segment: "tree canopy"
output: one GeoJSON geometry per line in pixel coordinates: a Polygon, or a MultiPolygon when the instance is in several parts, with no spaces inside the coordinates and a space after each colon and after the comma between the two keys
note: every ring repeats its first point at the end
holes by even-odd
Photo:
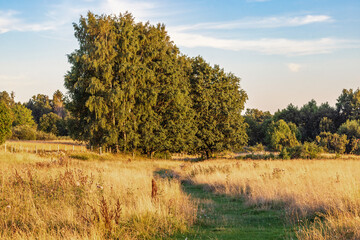
{"type": "Polygon", "coordinates": [[[196,148],[214,151],[241,146],[246,143],[245,125],[240,114],[246,99],[246,93],[240,89],[238,78],[231,74],[226,74],[219,66],[211,67],[200,58],[191,59],[181,54],[168,35],[163,24],[159,24],[155,26],[148,23],[135,23],[131,14],[127,13],[118,16],[96,15],[89,12],[87,17],[81,17],[79,23],[74,25],[75,35],[79,43],[79,48],[67,57],[72,67],[65,77],[65,85],[69,92],[69,101],[67,106],[73,117],[72,121],[78,126],[73,135],[77,139],[85,140],[96,146],[108,146],[125,151],[139,150],[152,155],[154,152],[169,151],[173,152],[192,151],[196,148]]]}

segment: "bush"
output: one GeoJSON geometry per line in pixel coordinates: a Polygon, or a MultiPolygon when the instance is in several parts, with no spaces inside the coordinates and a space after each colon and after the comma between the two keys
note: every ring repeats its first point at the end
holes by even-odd
{"type": "Polygon", "coordinates": [[[36,140],[57,140],[57,138],[54,134],[50,133],[46,133],[42,131],[37,131],[36,136],[36,140]]]}
{"type": "Polygon", "coordinates": [[[264,146],[260,143],[257,144],[253,146],[248,147],[248,150],[251,152],[263,152],[265,150],[264,146]]]}
{"type": "Polygon", "coordinates": [[[291,157],[288,152],[287,149],[288,148],[283,148],[280,153],[279,156],[279,158],[286,160],[290,159],[291,157]]]}
{"type": "Polygon", "coordinates": [[[324,149],[325,151],[330,152],[340,153],[341,154],[345,152],[347,144],[349,143],[345,134],[340,135],[336,133],[333,134],[329,132],[323,132],[318,136],[316,138],[316,143],[324,149]]]}
{"type": "Polygon", "coordinates": [[[21,125],[19,126],[13,127],[12,132],[12,137],[10,138],[17,140],[36,140],[37,136],[37,132],[35,128],[28,125],[21,125]]]}
{"type": "Polygon", "coordinates": [[[322,150],[318,145],[313,142],[309,143],[310,142],[305,142],[304,144],[300,145],[298,145],[289,149],[289,151],[291,159],[312,159],[317,158],[319,154],[322,150]]]}

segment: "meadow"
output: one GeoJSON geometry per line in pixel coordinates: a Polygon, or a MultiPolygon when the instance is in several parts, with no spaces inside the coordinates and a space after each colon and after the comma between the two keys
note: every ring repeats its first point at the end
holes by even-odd
{"type": "Polygon", "coordinates": [[[218,159],[202,161],[178,160],[148,159],[144,157],[105,153],[101,155],[82,149],[63,151],[44,151],[37,154],[28,152],[5,152],[3,147],[0,152],[0,239],[186,239],[322,239],[360,239],[360,158],[346,156],[336,159],[294,160],[252,160],[218,159]],[[157,190],[154,197],[153,192],[152,180],[155,180],[157,190]]]}

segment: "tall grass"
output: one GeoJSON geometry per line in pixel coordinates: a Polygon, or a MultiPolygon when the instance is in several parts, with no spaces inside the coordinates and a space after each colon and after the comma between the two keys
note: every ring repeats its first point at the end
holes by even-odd
{"type": "Polygon", "coordinates": [[[57,158],[42,158],[33,154],[14,154],[1,152],[0,157],[0,239],[140,239],[167,238],[177,232],[185,232],[193,222],[196,215],[196,204],[186,195],[182,192],[179,180],[155,179],[159,190],[156,199],[151,199],[151,184],[153,177],[153,172],[160,166],[178,165],[176,163],[145,161],[129,161],[125,159],[118,159],[118,161],[93,161],[89,162],[70,159],[65,156],[57,158]]]}
{"type": "Polygon", "coordinates": [[[216,193],[245,198],[247,204],[263,208],[284,208],[290,221],[302,225],[296,235],[301,239],[360,239],[360,226],[359,222],[360,216],[360,161],[352,160],[301,160],[279,161],[243,161],[216,160],[183,165],[181,171],[182,175],[195,184],[199,184],[216,193]]]}

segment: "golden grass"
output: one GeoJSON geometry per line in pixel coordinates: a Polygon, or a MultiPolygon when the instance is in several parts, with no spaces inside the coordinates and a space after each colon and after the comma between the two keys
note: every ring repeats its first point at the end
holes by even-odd
{"type": "Polygon", "coordinates": [[[196,204],[186,195],[181,190],[180,182],[176,179],[170,180],[157,178],[158,194],[156,199],[151,199],[151,182],[154,172],[160,167],[175,167],[180,163],[160,161],[128,161],[128,159],[117,159],[117,161],[81,161],[70,159],[65,156],[46,158],[37,156],[33,154],[16,154],[0,152],[0,239],[102,239],[106,238],[129,239],[139,239],[166,238],[178,232],[185,232],[195,219],[197,208],[196,204]]]}
{"type": "Polygon", "coordinates": [[[247,204],[263,208],[285,208],[290,221],[303,221],[307,219],[317,219],[314,223],[308,224],[312,221],[305,222],[296,234],[301,239],[360,239],[360,161],[352,160],[320,160],[258,161],[215,160],[191,164],[183,164],[181,171],[182,175],[195,184],[200,184],[216,193],[246,198],[247,204]]]}
{"type": "Polygon", "coordinates": [[[6,146],[6,152],[26,153],[45,152],[55,152],[59,151],[74,152],[84,152],[88,151],[83,143],[70,140],[59,140],[37,141],[23,141],[25,140],[18,141],[14,140],[12,141],[8,141],[4,144],[0,146],[0,151],[5,151],[6,146]]]}

